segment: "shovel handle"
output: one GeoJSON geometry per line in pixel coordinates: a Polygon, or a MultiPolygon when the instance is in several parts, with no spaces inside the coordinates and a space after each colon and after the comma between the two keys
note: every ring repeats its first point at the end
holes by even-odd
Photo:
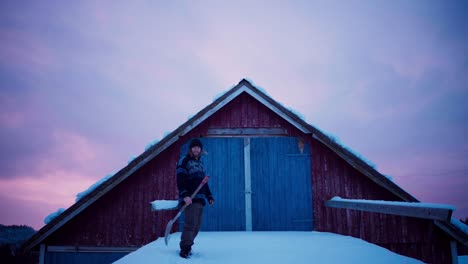
{"type": "MultiPolygon", "coordinates": [[[[165,236],[165,243],[167,247],[170,237],[170,231],[172,228],[173,223],[177,220],[188,205],[186,203],[179,211],[175,217],[171,220],[168,223],[166,227],[165,236]]],[[[190,198],[193,199],[195,196],[203,186],[204,185],[208,182],[209,178],[209,176],[205,176],[201,183],[200,184],[191,196],[190,198]]]]}
{"type": "MultiPolygon", "coordinates": [[[[200,190],[208,181],[210,177],[206,175],[200,184],[191,196],[190,198],[193,199],[200,190]]],[[[180,209],[178,214],[177,215],[175,219],[177,219],[180,215],[185,209],[188,205],[189,204],[184,204],[184,206],[180,209]]]]}

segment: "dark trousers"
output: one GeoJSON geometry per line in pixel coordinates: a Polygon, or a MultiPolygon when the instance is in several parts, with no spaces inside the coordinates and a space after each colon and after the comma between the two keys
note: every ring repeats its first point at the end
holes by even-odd
{"type": "Polygon", "coordinates": [[[181,237],[180,247],[186,247],[194,245],[194,240],[198,233],[200,229],[202,223],[203,205],[199,203],[192,203],[191,205],[187,206],[184,212],[185,216],[185,220],[183,230],[181,237]]]}

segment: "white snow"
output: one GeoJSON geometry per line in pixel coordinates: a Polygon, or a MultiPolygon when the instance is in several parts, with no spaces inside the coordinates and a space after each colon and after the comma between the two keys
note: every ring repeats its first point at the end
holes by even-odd
{"type": "Polygon", "coordinates": [[[218,93],[219,94],[217,94],[212,98],[212,102],[213,102],[220,98],[221,97],[233,88],[235,87],[233,85],[232,87],[228,89],[218,93]]]}
{"type": "Polygon", "coordinates": [[[393,177],[391,175],[383,174],[381,174],[391,181],[393,181],[393,177]]]}
{"type": "Polygon", "coordinates": [[[172,210],[177,208],[179,202],[176,200],[156,200],[150,203],[153,209],[157,211],[162,210],[172,210]]]}
{"type": "Polygon", "coordinates": [[[347,201],[357,203],[363,203],[385,205],[394,205],[412,207],[432,208],[437,209],[446,209],[453,210],[457,209],[454,206],[446,204],[425,203],[419,202],[406,202],[390,201],[376,200],[354,199],[345,199],[338,196],[336,196],[331,199],[333,201],[347,201]]]}
{"type": "MultiPolygon", "coordinates": [[[[376,170],[377,170],[377,165],[373,162],[368,159],[358,152],[351,148],[347,146],[340,140],[338,136],[329,133],[325,133],[328,137],[329,137],[336,143],[363,161],[368,165],[376,170]]],[[[324,133],[323,131],[321,132],[324,133]]]]}
{"type": "Polygon", "coordinates": [[[374,169],[377,170],[377,168],[376,164],[371,161],[356,151],[351,148],[347,146],[341,141],[339,137],[333,134],[322,129],[318,126],[317,125],[310,122],[308,123],[325,135],[337,144],[351,153],[360,159],[374,169]]]}
{"type": "Polygon", "coordinates": [[[154,139],[154,140],[147,144],[145,148],[145,152],[146,151],[151,148],[151,147],[159,142],[159,139],[154,139]]]}
{"type": "Polygon", "coordinates": [[[306,122],[306,119],[304,115],[297,110],[295,110],[295,109],[291,107],[287,107],[288,110],[299,117],[301,119],[306,122]]]}
{"type": "Polygon", "coordinates": [[[178,256],[180,236],[181,232],[172,234],[168,247],[165,246],[163,238],[153,241],[134,252],[113,263],[122,264],[144,263],[175,264],[179,263],[204,264],[236,264],[263,263],[276,264],[291,263],[295,264],[324,263],[330,264],[357,263],[389,264],[400,263],[422,263],[421,261],[397,254],[378,246],[356,238],[329,233],[313,232],[200,232],[196,239],[193,248],[193,256],[189,259],[183,259],[178,256]]]}
{"type": "Polygon", "coordinates": [[[128,161],[128,165],[129,164],[137,157],[136,155],[132,155],[128,161]]]}
{"type": "Polygon", "coordinates": [[[464,255],[466,256],[458,256],[458,264],[468,264],[468,255],[464,255]]]}
{"type": "Polygon", "coordinates": [[[91,192],[103,183],[113,176],[116,173],[112,173],[105,176],[95,183],[93,184],[84,191],[77,194],[76,197],[75,202],[77,202],[80,200],[89,193],[91,192]]]}
{"type": "Polygon", "coordinates": [[[340,143],[341,146],[347,150],[352,153],[367,164],[368,165],[374,169],[377,170],[377,165],[373,162],[356,151],[344,145],[345,144],[340,143]]]}
{"type": "Polygon", "coordinates": [[[266,89],[265,89],[262,87],[254,83],[252,79],[248,78],[243,78],[246,80],[253,86],[266,95],[271,98],[273,98],[267,93],[266,89]]]}
{"type": "Polygon", "coordinates": [[[59,208],[57,211],[52,213],[45,217],[44,222],[46,224],[47,224],[53,220],[55,218],[65,211],[65,209],[63,208],[59,208]]]}
{"type": "Polygon", "coordinates": [[[454,218],[451,218],[451,224],[455,225],[455,226],[466,234],[468,235],[468,226],[462,222],[454,218]]]}

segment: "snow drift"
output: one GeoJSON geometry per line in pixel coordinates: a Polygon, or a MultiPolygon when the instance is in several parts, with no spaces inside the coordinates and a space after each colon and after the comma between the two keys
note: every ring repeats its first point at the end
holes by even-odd
{"type": "Polygon", "coordinates": [[[177,263],[230,264],[267,263],[271,264],[282,263],[302,264],[317,263],[325,263],[329,264],[340,263],[372,263],[377,264],[412,263],[423,263],[418,260],[396,254],[386,249],[356,238],[329,233],[313,232],[201,232],[196,239],[192,257],[188,260],[178,257],[178,243],[181,233],[174,233],[168,248],[164,243],[164,239],[159,239],[122,258],[114,263],[120,264],[147,263],[173,264],[177,263]]]}

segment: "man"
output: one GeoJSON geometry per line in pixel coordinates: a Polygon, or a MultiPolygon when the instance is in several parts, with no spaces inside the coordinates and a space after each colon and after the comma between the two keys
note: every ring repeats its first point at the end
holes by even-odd
{"type": "Polygon", "coordinates": [[[192,200],[190,197],[205,177],[205,168],[203,163],[200,158],[203,150],[203,145],[199,139],[194,139],[190,142],[188,154],[179,160],[177,167],[177,185],[179,193],[179,206],[188,205],[185,210],[185,220],[180,245],[180,256],[183,258],[188,258],[191,254],[192,245],[194,244],[194,240],[200,230],[202,218],[203,209],[206,204],[206,198],[211,206],[215,203],[210,189],[207,182],[192,200]]]}

